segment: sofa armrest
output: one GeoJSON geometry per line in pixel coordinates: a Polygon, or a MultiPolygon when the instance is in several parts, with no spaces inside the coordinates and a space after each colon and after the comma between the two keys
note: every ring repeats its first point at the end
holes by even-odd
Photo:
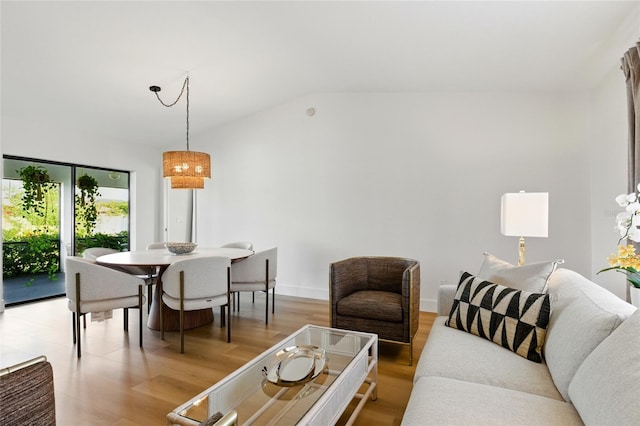
{"type": "Polygon", "coordinates": [[[456,285],[441,285],[438,290],[437,310],[438,316],[449,316],[453,303],[457,287],[456,285]]]}

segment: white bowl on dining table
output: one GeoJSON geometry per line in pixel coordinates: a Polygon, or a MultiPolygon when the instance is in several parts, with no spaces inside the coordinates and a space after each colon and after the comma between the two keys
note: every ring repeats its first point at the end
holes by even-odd
{"type": "Polygon", "coordinates": [[[166,242],[165,246],[169,252],[175,255],[182,255],[191,253],[197,247],[197,243],[187,242],[166,242]]]}

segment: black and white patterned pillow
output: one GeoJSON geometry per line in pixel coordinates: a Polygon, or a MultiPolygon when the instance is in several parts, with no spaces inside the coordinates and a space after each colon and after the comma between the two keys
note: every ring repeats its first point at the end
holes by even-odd
{"type": "Polygon", "coordinates": [[[449,318],[446,322],[447,326],[465,331],[489,340],[510,350],[534,362],[542,363],[542,349],[551,312],[550,298],[548,294],[528,292],[514,289],[486,281],[464,272],[461,276],[449,318]]]}

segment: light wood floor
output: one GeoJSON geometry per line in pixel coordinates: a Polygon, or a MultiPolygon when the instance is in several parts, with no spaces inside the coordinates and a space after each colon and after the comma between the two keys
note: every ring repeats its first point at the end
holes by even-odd
{"type": "MultiPolygon", "coordinates": [[[[227,344],[224,329],[219,327],[219,310],[215,315],[215,323],[186,332],[184,354],[179,354],[179,332],[167,332],[164,341],[160,340],[159,333],[144,326],[144,348],[138,346],[138,311],[130,310],[130,325],[128,335],[123,331],[122,310],[114,311],[114,319],[99,323],[88,323],[86,331],[82,333],[82,358],[78,361],[72,339],[71,316],[64,298],[7,308],[0,316],[0,368],[43,354],[53,365],[55,384],[57,420],[59,425],[164,425],[166,414],[307,323],[329,326],[329,310],[327,301],[280,296],[276,296],[276,312],[266,327],[264,323],[264,295],[258,292],[254,306],[249,294],[243,294],[240,312],[232,313],[232,342],[227,344]]],[[[396,425],[400,423],[411,389],[416,362],[436,314],[421,312],[420,328],[414,342],[414,366],[408,366],[408,347],[381,342],[379,347],[378,400],[367,402],[357,421],[356,425],[396,425]]]]}

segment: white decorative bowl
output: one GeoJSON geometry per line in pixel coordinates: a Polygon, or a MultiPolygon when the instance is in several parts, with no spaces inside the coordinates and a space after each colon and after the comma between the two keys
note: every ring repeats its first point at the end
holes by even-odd
{"type": "Polygon", "coordinates": [[[197,243],[185,242],[169,242],[164,245],[168,251],[176,255],[179,255],[191,253],[197,246],[197,243]]]}

